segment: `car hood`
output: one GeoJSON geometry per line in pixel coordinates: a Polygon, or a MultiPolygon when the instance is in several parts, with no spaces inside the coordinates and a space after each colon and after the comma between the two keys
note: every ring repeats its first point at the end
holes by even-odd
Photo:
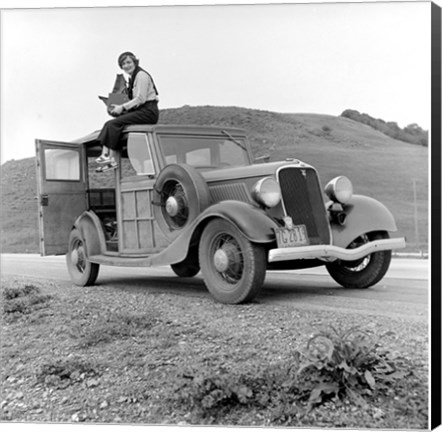
{"type": "Polygon", "coordinates": [[[289,159],[289,160],[258,164],[253,165],[229,168],[226,168],[201,172],[201,174],[208,183],[223,180],[270,176],[275,174],[278,169],[283,166],[293,166],[301,168],[314,168],[308,164],[296,159],[289,159]]]}

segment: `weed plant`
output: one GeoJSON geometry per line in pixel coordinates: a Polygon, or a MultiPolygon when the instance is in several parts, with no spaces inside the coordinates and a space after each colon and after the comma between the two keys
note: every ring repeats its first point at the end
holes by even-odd
{"type": "Polygon", "coordinates": [[[37,382],[42,383],[49,387],[61,388],[65,388],[76,383],[98,376],[99,374],[97,367],[92,364],[92,362],[75,357],[69,357],[67,358],[55,359],[52,361],[42,365],[36,375],[37,382]]]}
{"type": "Polygon", "coordinates": [[[192,412],[192,422],[197,423],[216,423],[227,411],[256,408],[266,410],[269,421],[273,424],[295,424],[316,407],[326,402],[339,403],[348,398],[352,403],[365,408],[376,394],[386,394],[395,384],[411,374],[410,367],[404,358],[394,356],[388,351],[381,348],[381,339],[389,336],[390,332],[375,338],[367,332],[355,327],[340,332],[332,327],[317,333],[310,338],[305,349],[293,351],[288,359],[279,363],[241,372],[221,368],[216,371],[206,368],[191,367],[179,372],[178,384],[172,397],[173,401],[185,406],[192,412]]]}
{"type": "Polygon", "coordinates": [[[3,300],[8,301],[15,299],[19,297],[23,297],[31,295],[36,295],[40,293],[40,289],[32,284],[25,284],[24,286],[12,287],[6,287],[2,290],[3,300]]]}
{"type": "Polygon", "coordinates": [[[13,320],[23,315],[29,314],[35,310],[40,309],[47,306],[47,303],[53,296],[42,294],[39,288],[31,284],[25,284],[24,286],[12,287],[6,287],[2,290],[3,304],[3,311],[8,320],[13,320]]]}
{"type": "Polygon", "coordinates": [[[341,398],[349,397],[355,403],[361,406],[366,406],[364,396],[372,396],[376,390],[386,390],[390,384],[396,380],[404,378],[408,373],[404,365],[405,359],[392,356],[389,351],[381,348],[381,339],[391,334],[391,331],[378,337],[371,336],[368,332],[356,327],[340,332],[333,327],[315,334],[308,342],[305,352],[299,352],[301,364],[297,372],[297,379],[299,386],[309,391],[309,406],[314,406],[334,396],[341,398]]]}

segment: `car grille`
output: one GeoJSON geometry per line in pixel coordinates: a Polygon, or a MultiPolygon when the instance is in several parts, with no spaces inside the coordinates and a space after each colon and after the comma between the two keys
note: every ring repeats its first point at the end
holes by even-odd
{"type": "Polygon", "coordinates": [[[285,167],[278,171],[278,179],[282,194],[282,198],[285,209],[287,215],[291,217],[294,225],[299,225],[304,224],[306,227],[310,244],[330,244],[330,234],[328,220],[320,186],[318,177],[315,170],[311,168],[285,167]]]}

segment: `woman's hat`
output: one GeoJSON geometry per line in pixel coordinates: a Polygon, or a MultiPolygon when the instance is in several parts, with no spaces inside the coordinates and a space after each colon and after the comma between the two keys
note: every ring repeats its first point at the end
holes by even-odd
{"type": "Polygon", "coordinates": [[[134,62],[137,66],[138,64],[138,60],[135,55],[131,52],[125,52],[121,54],[120,55],[118,58],[118,64],[120,67],[121,69],[122,65],[122,64],[126,57],[130,57],[134,62]]]}

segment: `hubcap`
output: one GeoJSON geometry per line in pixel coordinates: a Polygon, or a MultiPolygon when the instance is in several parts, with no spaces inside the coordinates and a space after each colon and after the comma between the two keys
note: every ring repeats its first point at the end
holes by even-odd
{"type": "Polygon", "coordinates": [[[222,279],[225,282],[232,284],[236,284],[242,278],[244,264],[241,250],[238,244],[234,238],[228,235],[222,235],[215,241],[213,257],[213,263],[214,269],[222,279]]]}
{"type": "Polygon", "coordinates": [[[71,254],[71,261],[74,265],[78,265],[79,258],[77,249],[74,249],[71,254]]]}
{"type": "Polygon", "coordinates": [[[187,200],[185,191],[183,187],[179,182],[173,181],[168,181],[164,186],[161,195],[162,212],[166,222],[172,229],[178,229],[183,227],[187,223],[189,215],[189,206],[187,200]]]}
{"type": "Polygon", "coordinates": [[[83,245],[79,242],[73,249],[71,253],[71,261],[74,266],[79,270],[77,271],[83,272],[85,268],[85,263],[86,263],[83,245]]]}
{"type": "Polygon", "coordinates": [[[229,265],[229,258],[225,250],[223,249],[219,249],[215,252],[214,257],[214,263],[215,267],[218,272],[224,272],[228,269],[229,265]]]}
{"type": "Polygon", "coordinates": [[[167,199],[165,207],[166,209],[167,214],[172,217],[175,217],[178,213],[179,209],[179,205],[178,200],[174,197],[172,196],[167,199]]]}

